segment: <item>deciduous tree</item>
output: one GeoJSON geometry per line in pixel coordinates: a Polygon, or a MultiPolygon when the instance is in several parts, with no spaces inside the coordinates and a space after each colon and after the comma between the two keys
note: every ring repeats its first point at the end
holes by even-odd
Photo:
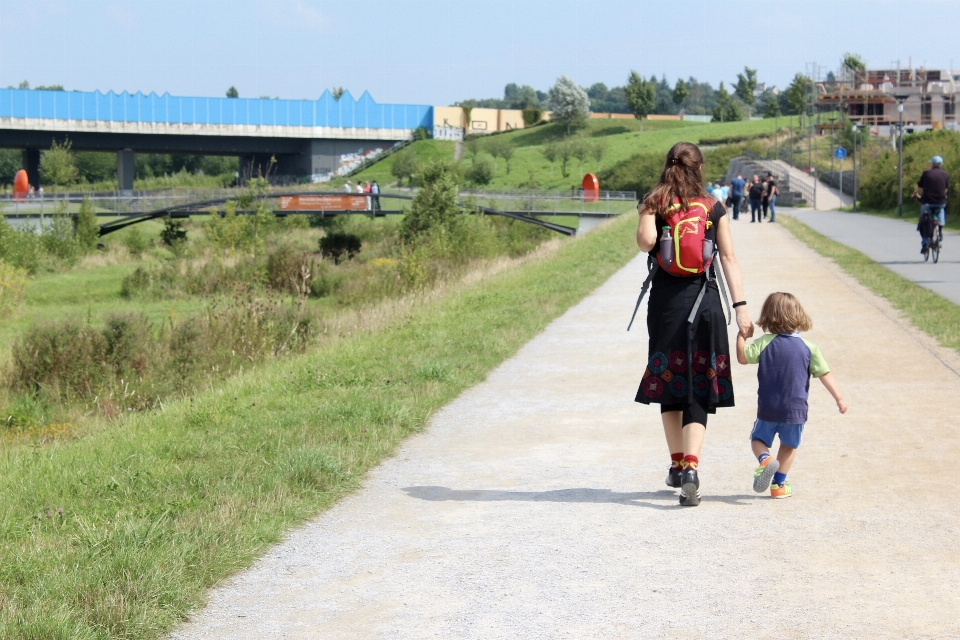
{"type": "Polygon", "coordinates": [[[562,75],[557,80],[554,86],[549,91],[549,102],[552,113],[551,120],[565,126],[568,133],[572,129],[584,126],[590,114],[590,100],[585,91],[566,75],[562,75]]]}

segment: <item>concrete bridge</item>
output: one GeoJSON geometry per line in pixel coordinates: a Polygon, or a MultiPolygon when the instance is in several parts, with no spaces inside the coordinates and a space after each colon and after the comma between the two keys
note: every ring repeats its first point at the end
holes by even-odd
{"type": "Polygon", "coordinates": [[[278,160],[272,172],[284,176],[332,176],[344,167],[410,138],[417,128],[433,129],[434,107],[423,105],[377,104],[367,92],[355,100],[348,91],[337,100],[326,90],[318,100],[299,100],[179,97],[171,95],[30,90],[0,89],[0,147],[24,149],[24,163],[31,185],[38,187],[40,150],[69,139],[75,150],[116,152],[119,190],[133,190],[134,153],[191,153],[209,155],[235,155],[241,158],[241,172],[265,170],[272,156],[278,160]]]}

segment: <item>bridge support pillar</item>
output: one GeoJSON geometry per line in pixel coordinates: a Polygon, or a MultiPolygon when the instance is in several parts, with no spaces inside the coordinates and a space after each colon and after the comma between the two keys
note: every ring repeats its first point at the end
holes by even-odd
{"type": "Polygon", "coordinates": [[[40,162],[40,150],[37,148],[25,148],[22,153],[22,167],[27,173],[29,185],[39,190],[40,184],[39,168],[40,162]]]}
{"type": "Polygon", "coordinates": [[[134,183],[134,166],[135,152],[131,149],[123,149],[117,151],[117,174],[118,190],[122,192],[132,192],[134,183]]]}

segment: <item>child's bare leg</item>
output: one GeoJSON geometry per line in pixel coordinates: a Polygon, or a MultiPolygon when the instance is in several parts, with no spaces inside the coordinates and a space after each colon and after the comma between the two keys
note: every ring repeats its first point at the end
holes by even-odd
{"type": "Polygon", "coordinates": [[[765,453],[769,454],[770,453],[769,449],[766,444],[759,440],[755,439],[751,441],[751,445],[754,456],[758,458],[761,454],[765,453]]]}
{"type": "Polygon", "coordinates": [[[796,456],[797,449],[786,446],[781,443],[778,452],[777,459],[779,463],[779,469],[780,473],[787,474],[796,456]]]}

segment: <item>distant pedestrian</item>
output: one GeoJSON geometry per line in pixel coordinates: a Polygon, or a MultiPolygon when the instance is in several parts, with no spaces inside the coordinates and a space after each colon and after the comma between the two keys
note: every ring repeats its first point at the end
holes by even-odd
{"type": "Polygon", "coordinates": [[[378,183],[374,180],[371,185],[370,190],[372,197],[372,207],[375,212],[380,210],[380,197],[379,199],[380,189],[378,183]]]}
{"type": "Polygon", "coordinates": [[[759,382],[757,419],[751,433],[751,446],[759,464],[754,473],[753,489],[762,494],[769,486],[772,498],[787,498],[793,495],[793,489],[786,479],[799,447],[808,412],[809,379],[811,375],[818,378],[834,399],[841,414],[847,411],[847,406],[818,347],[801,338],[799,332],[811,330],[813,323],[795,297],[788,293],[773,293],[765,300],[757,323],[766,333],[747,346],[742,331],[737,340],[737,357],[740,364],[759,364],[758,375],[759,382]],[[771,458],[770,451],[775,436],[779,436],[780,444],[776,459],[771,458]]]}
{"type": "Polygon", "coordinates": [[[353,191],[353,186],[351,181],[347,180],[344,185],[343,184],[342,190],[347,193],[352,193],[353,191]]]}
{"type": "Polygon", "coordinates": [[[739,174],[731,181],[730,190],[730,195],[733,212],[733,219],[738,221],[746,184],[741,174],[739,174]]]}
{"type": "Polygon", "coordinates": [[[751,222],[762,222],[761,215],[761,211],[762,197],[765,189],[763,183],[761,183],[758,175],[754,174],[749,189],[748,194],[751,212],[751,222]]]}
{"type": "Polygon", "coordinates": [[[770,219],[769,222],[775,222],[775,208],[777,197],[780,193],[774,176],[772,175],[768,175],[767,186],[767,190],[766,192],[770,215],[770,219]]]}
{"type": "Polygon", "coordinates": [[[726,203],[729,198],[730,194],[730,187],[726,184],[725,180],[721,180],[719,184],[720,186],[722,198],[721,201],[726,203]]]}
{"type": "Polygon", "coordinates": [[[369,195],[371,191],[371,186],[369,182],[364,182],[363,191],[364,194],[367,194],[366,203],[366,210],[370,211],[371,207],[371,199],[369,195]]]}
{"type": "MultiPolygon", "coordinates": [[[[913,192],[913,198],[920,197],[921,207],[921,221],[925,213],[930,216],[933,222],[934,228],[933,232],[942,235],[942,230],[936,227],[945,227],[946,219],[945,208],[949,186],[949,174],[942,169],[943,158],[938,155],[931,158],[931,167],[923,172],[913,192]]],[[[925,252],[927,244],[933,236],[925,237],[921,229],[922,244],[921,253],[925,252]]]]}

